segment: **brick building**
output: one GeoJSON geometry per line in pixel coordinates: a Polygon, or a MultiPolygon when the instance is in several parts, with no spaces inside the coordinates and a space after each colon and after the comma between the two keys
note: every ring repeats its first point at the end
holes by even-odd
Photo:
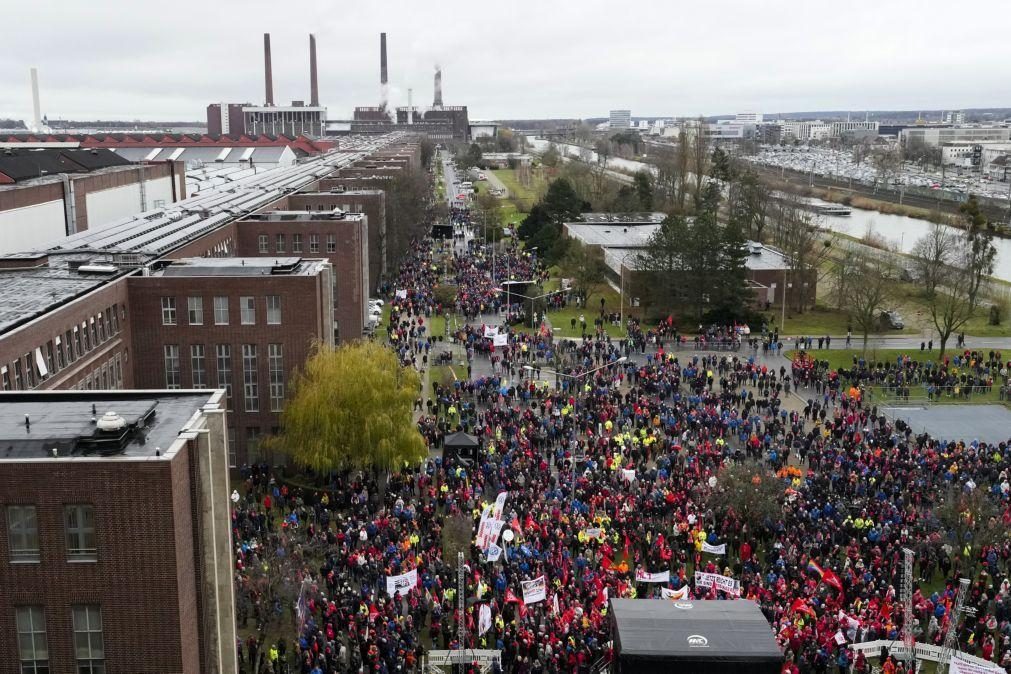
{"type": "Polygon", "coordinates": [[[85,672],[147,672],[153,674],[233,674],[237,672],[228,473],[223,392],[107,392],[28,392],[0,394],[0,442],[6,448],[0,459],[1,503],[5,533],[0,539],[0,657],[4,671],[70,673],[85,672]]]}
{"type": "Polygon", "coordinates": [[[327,261],[296,258],[235,257],[231,258],[190,258],[156,264],[151,274],[129,277],[126,282],[133,326],[132,348],[133,384],[138,389],[192,389],[217,388],[226,390],[229,414],[230,466],[259,459],[259,439],[277,429],[291,371],[305,361],[314,342],[333,343],[332,267],[327,261]]]}
{"type": "MultiPolygon", "coordinates": [[[[0,391],[71,389],[77,390],[218,386],[218,346],[230,346],[233,391],[232,462],[239,466],[256,453],[259,438],[278,425],[270,391],[286,390],[290,371],[303,363],[310,342],[356,339],[362,335],[370,283],[371,211],[383,223],[386,194],[361,194],[362,213],[334,211],[333,205],[357,211],[358,195],[346,194],[334,202],[313,195],[335,173],[400,140],[392,137],[363,139],[358,149],[332,153],[289,167],[262,171],[216,186],[210,184],[185,201],[129,218],[101,230],[78,233],[45,250],[0,256],[0,391]],[[243,345],[255,346],[255,379],[259,405],[246,411],[242,353],[243,345]],[[163,325],[162,298],[174,298],[176,325],[163,325]],[[214,324],[215,301],[228,306],[228,325],[214,324]],[[241,319],[243,298],[251,298],[255,320],[245,325],[241,319]],[[202,324],[190,325],[190,297],[202,315],[202,324]],[[281,324],[268,323],[268,313],[278,309],[274,298],[278,298],[281,324]],[[279,382],[271,363],[271,349],[285,377],[279,382]],[[179,361],[169,381],[165,365],[179,361]]],[[[406,153],[412,155],[417,144],[408,142],[406,153]]]]}

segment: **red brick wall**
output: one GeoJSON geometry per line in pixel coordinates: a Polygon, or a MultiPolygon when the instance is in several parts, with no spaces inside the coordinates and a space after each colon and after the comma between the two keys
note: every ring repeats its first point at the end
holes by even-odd
{"type": "MultiPolygon", "coordinates": [[[[3,591],[0,595],[0,656],[4,672],[16,670],[15,607],[19,605],[44,605],[52,673],[63,674],[75,672],[71,606],[92,602],[102,606],[104,647],[108,672],[200,673],[191,636],[195,629],[195,580],[192,537],[183,537],[177,519],[190,517],[188,509],[174,508],[176,490],[184,489],[188,501],[189,481],[185,471],[174,481],[170,461],[127,461],[113,459],[90,462],[4,462],[2,504],[35,504],[38,513],[41,560],[39,564],[8,564],[8,536],[0,536],[0,558],[3,564],[3,591]],[[95,506],[98,562],[69,563],[66,558],[63,506],[82,502],[95,506]],[[183,560],[190,560],[186,568],[176,568],[183,560]]],[[[185,462],[185,455],[177,455],[171,462],[185,462]]]]}
{"type": "Polygon", "coordinates": [[[362,336],[368,292],[364,263],[368,253],[368,236],[365,230],[369,225],[367,219],[303,221],[242,221],[238,223],[236,255],[240,257],[264,257],[299,256],[307,258],[326,258],[332,263],[336,280],[336,291],[334,297],[334,309],[340,340],[356,339],[362,336]],[[302,253],[293,252],[293,236],[296,232],[302,234],[302,253]],[[259,237],[262,233],[268,236],[268,254],[259,253],[259,237]],[[328,254],[326,245],[328,233],[336,236],[336,252],[328,254]],[[285,234],[285,252],[276,252],[276,234],[285,234]],[[319,252],[311,252],[309,247],[311,234],[319,235],[319,252]]]}
{"type": "MultiPolygon", "coordinates": [[[[216,345],[230,344],[233,395],[229,402],[229,425],[235,428],[237,454],[240,465],[246,460],[247,428],[258,427],[262,437],[279,425],[278,414],[270,411],[268,345],[275,342],[283,345],[283,364],[288,377],[294,368],[301,367],[308,355],[313,341],[323,337],[320,312],[323,302],[318,284],[320,276],[278,276],[256,277],[168,277],[164,276],[132,277],[128,285],[131,310],[133,314],[133,347],[131,359],[136,389],[165,389],[164,345],[179,345],[181,389],[193,387],[190,345],[204,344],[207,388],[217,388],[217,368],[216,345]],[[242,344],[257,344],[257,378],[259,398],[259,412],[246,412],[243,396],[242,344]],[[203,297],[203,326],[188,326],[187,299],[190,295],[203,297]],[[241,325],[239,302],[240,296],[254,296],[256,303],[256,325],[241,325]],[[282,316],[280,325],[266,325],[266,295],[280,295],[282,316]],[[214,324],[213,296],[229,296],[229,324],[220,326],[214,324]],[[161,301],[162,296],[176,297],[177,325],[162,326],[161,301]]],[[[290,383],[286,381],[286,394],[290,383]]]]}

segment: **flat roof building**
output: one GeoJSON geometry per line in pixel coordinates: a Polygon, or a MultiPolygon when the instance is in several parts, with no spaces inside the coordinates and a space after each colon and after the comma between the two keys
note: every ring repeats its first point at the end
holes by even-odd
{"type": "Polygon", "coordinates": [[[6,534],[0,538],[4,593],[0,593],[0,661],[34,672],[135,672],[199,674],[234,674],[237,670],[226,417],[222,391],[0,392],[0,481],[5,485],[0,498],[6,534]]]}
{"type": "Polygon", "coordinates": [[[631,114],[630,110],[611,110],[609,114],[609,128],[625,129],[631,127],[631,114]]]}

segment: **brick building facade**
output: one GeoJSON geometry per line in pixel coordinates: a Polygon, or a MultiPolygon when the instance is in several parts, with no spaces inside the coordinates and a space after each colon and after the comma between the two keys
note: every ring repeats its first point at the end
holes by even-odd
{"type": "Polygon", "coordinates": [[[146,672],[152,674],[233,674],[237,671],[228,478],[223,410],[220,392],[43,392],[0,394],[5,414],[0,424],[0,438],[7,451],[0,459],[0,480],[5,486],[0,497],[5,535],[0,536],[0,658],[4,671],[34,671],[64,674],[82,672],[146,672]],[[111,411],[125,426],[115,431],[102,430],[111,411]],[[30,429],[23,426],[26,414],[32,421],[30,429]],[[93,423],[93,408],[102,421],[93,423]]]}

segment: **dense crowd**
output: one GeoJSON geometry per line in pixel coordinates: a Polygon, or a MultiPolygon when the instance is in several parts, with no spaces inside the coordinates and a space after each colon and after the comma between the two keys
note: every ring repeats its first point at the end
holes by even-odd
{"type": "MultiPolygon", "coordinates": [[[[958,635],[960,647],[1007,667],[1011,661],[1011,592],[1008,581],[1011,546],[1006,537],[956,544],[941,527],[938,510],[941,497],[976,490],[990,494],[997,524],[1009,525],[1009,446],[940,441],[897,427],[839,381],[915,383],[994,372],[1002,356],[966,353],[935,370],[897,363],[856,362],[846,373],[771,366],[754,352],[705,354],[670,349],[682,339],[670,321],[646,329],[633,320],[627,340],[611,340],[603,333],[581,340],[556,340],[549,332],[511,333],[505,346],[496,346],[480,321],[466,325],[452,335],[470,363],[482,362],[482,375],[430,388],[418,427],[436,450],[446,434],[463,429],[481,441],[477,462],[435,453],[427,462],[382,481],[368,474],[331,475],[325,488],[291,487],[265,466],[248,468],[242,494],[233,494],[239,615],[244,627],[251,618],[265,632],[298,634],[291,642],[249,639],[238,646],[247,673],[258,658],[270,668],[312,674],[418,671],[427,649],[483,648],[501,650],[501,672],[585,674],[611,654],[608,598],[669,596],[731,600],[735,595],[758,602],[783,650],[786,672],[869,671],[868,660],[848,647],[855,642],[899,639],[903,614],[899,599],[903,548],[914,549],[919,588],[913,596],[916,639],[938,645],[947,629],[959,576],[971,575],[970,615],[958,635]],[[728,466],[748,462],[760,466],[779,487],[781,505],[758,522],[723,505],[721,480],[728,466]],[[456,558],[447,554],[449,534],[461,520],[465,525],[465,644],[458,643],[456,558]],[[474,547],[474,533],[504,492],[500,518],[508,531],[483,552],[474,547]],[[792,406],[787,394],[795,383],[830,387],[834,394],[792,406]],[[695,570],[733,578],[737,592],[696,586],[695,570]],[[524,602],[521,583],[544,577],[544,600],[524,602]],[[386,581],[416,571],[418,583],[391,597],[386,581]],[[670,575],[666,582],[636,582],[636,572],[670,575]],[[722,555],[702,551],[724,545],[722,555]]],[[[392,309],[386,335],[405,363],[423,367],[431,342],[426,330],[437,307],[432,291],[437,279],[428,244],[420,242],[389,289],[392,309]]],[[[489,254],[474,249],[456,260],[457,310],[472,320],[504,308],[496,284],[507,278],[540,277],[535,257],[513,248],[497,254],[493,279],[489,254]]],[[[738,330],[703,333],[700,350],[720,339],[741,340],[738,330]]],[[[889,658],[888,672],[906,671],[889,658]]],[[[761,341],[777,345],[778,335],[767,334],[761,341]]]]}

